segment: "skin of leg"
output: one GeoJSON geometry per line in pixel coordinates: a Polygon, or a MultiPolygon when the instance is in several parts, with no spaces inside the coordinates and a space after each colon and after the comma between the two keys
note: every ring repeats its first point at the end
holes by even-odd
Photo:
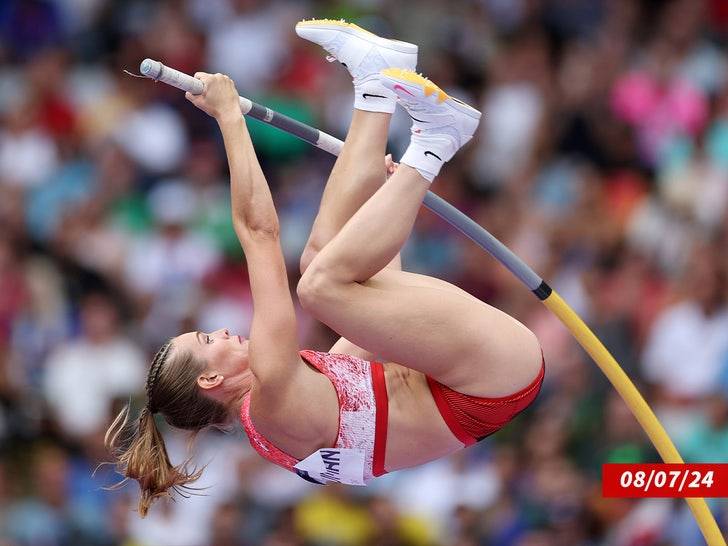
{"type": "MultiPolygon", "coordinates": [[[[344,146],[336,161],[325,187],[318,213],[300,261],[300,270],[303,274],[312,260],[325,245],[335,236],[354,213],[379,189],[386,179],[383,157],[385,153],[391,114],[371,112],[354,109],[352,119],[344,146]]],[[[373,361],[377,356],[341,337],[329,351],[349,354],[373,361]]],[[[401,269],[401,260],[399,254],[388,264],[388,268],[401,269]]]]}
{"type": "Polygon", "coordinates": [[[383,268],[399,251],[409,234],[429,184],[415,169],[402,164],[397,171],[354,215],[331,241],[314,258],[299,284],[298,291],[301,302],[314,316],[351,341],[389,360],[422,372],[463,393],[488,397],[505,396],[529,384],[536,376],[541,364],[540,348],[535,336],[513,318],[442,281],[426,280],[412,274],[383,268]]]}
{"type": "MultiPolygon", "coordinates": [[[[343,149],[334,166],[327,182],[321,201],[319,211],[313,225],[310,236],[301,258],[301,272],[303,273],[316,255],[340,230],[356,211],[379,189],[386,179],[385,174],[384,159],[391,114],[364,111],[355,109],[343,149]]],[[[399,260],[396,256],[392,267],[399,267],[399,260]]]]}
{"type": "Polygon", "coordinates": [[[325,269],[328,274],[335,275],[340,282],[362,282],[367,280],[385,267],[399,252],[410,233],[423,199],[429,187],[429,182],[420,176],[416,170],[406,165],[400,165],[398,169],[359,209],[346,223],[327,245],[319,252],[311,263],[325,269]]]}
{"type": "MultiPolygon", "coordinates": [[[[303,296],[304,305],[320,320],[352,342],[390,361],[424,373],[461,393],[483,397],[498,397],[507,396],[529,385],[538,374],[541,366],[540,346],[534,334],[515,319],[448,284],[433,278],[390,269],[385,269],[364,283],[322,282],[316,290],[321,290],[310,298],[303,296]]],[[[310,268],[316,267],[315,259],[310,268]]]]}

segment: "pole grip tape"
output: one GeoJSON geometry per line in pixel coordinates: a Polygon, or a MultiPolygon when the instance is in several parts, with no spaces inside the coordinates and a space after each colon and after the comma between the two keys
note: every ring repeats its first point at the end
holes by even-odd
{"type": "Polygon", "coordinates": [[[204,89],[204,85],[202,81],[182,72],[168,67],[158,61],[147,58],[140,65],[140,73],[144,76],[167,84],[184,91],[189,92],[194,95],[198,95],[202,93],[204,89]]]}
{"type": "MultiPolygon", "coordinates": [[[[162,82],[189,93],[196,95],[202,94],[204,90],[204,83],[200,80],[178,70],[168,67],[160,62],[147,58],[140,65],[140,74],[153,80],[162,82]]],[[[239,97],[239,101],[242,114],[246,114],[251,110],[252,104],[247,98],[239,97]]]]}

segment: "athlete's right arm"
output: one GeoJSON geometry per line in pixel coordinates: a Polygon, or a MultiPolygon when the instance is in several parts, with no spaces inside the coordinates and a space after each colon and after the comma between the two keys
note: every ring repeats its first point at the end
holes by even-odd
{"type": "Polygon", "coordinates": [[[233,226],[246,256],[254,308],[250,337],[249,361],[251,370],[260,384],[281,390],[294,379],[301,360],[298,352],[296,319],[284,260],[279,238],[279,221],[268,185],[260,167],[241,112],[234,83],[227,76],[198,73],[194,76],[205,82],[205,91],[200,95],[186,95],[191,102],[216,119],[222,133],[230,170],[233,226]]]}
{"type": "Polygon", "coordinates": [[[187,95],[188,99],[216,119],[222,133],[230,170],[233,225],[246,257],[254,308],[249,347],[249,365],[255,379],[251,393],[251,410],[259,430],[274,441],[282,442],[291,452],[307,454],[313,449],[327,445],[335,438],[338,424],[338,401],[330,381],[305,365],[299,354],[296,319],[279,234],[279,222],[270,191],[259,164],[238,103],[238,94],[232,81],[226,76],[197,73],[197,77],[206,84],[202,95],[187,95]]]}

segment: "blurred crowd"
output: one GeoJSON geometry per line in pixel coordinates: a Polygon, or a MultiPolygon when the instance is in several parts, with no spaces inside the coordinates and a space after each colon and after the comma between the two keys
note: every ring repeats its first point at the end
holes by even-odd
{"type": "MultiPolygon", "coordinates": [[[[150,354],[169,337],[191,329],[248,332],[252,312],[244,258],[231,228],[226,160],[216,125],[173,88],[129,76],[147,56],[191,74],[199,70],[229,73],[243,95],[342,138],[346,134],[352,100],[350,76],[318,48],[296,37],[292,26],[303,17],[341,17],[420,46],[419,69],[450,92],[485,112],[476,139],[445,169],[432,188],[506,243],[564,296],[612,352],[648,400],[688,462],[728,461],[728,4],[723,0],[308,0],[4,0],[0,2],[0,546],[689,546],[705,544],[683,500],[603,499],[601,489],[602,462],[657,462],[658,456],[623,402],[557,319],[494,260],[424,208],[404,253],[404,268],[444,277],[521,320],[540,336],[547,361],[546,382],[537,403],[503,431],[456,456],[378,479],[368,488],[314,486],[257,458],[241,431],[203,433],[192,447],[196,463],[207,467],[195,496],[158,502],[144,521],[135,512],[136,484],[106,490],[118,481],[102,443],[111,416],[127,401],[140,407],[150,354]]],[[[256,121],[248,123],[278,208],[292,288],[298,279],[298,261],[334,158],[256,121]]],[[[301,345],[325,351],[335,335],[300,312],[301,345]]],[[[409,118],[396,114],[389,144],[396,158],[408,141],[409,118]]],[[[171,456],[176,463],[187,458],[188,438],[168,429],[171,456]]],[[[724,531],[728,528],[728,503],[716,498],[709,502],[724,531]]]]}

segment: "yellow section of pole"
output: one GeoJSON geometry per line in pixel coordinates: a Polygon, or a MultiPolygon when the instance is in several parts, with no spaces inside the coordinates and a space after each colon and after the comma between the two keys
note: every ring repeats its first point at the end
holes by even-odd
{"type": "MultiPolygon", "coordinates": [[[[600,368],[626,403],[666,463],[684,463],[679,453],[654,413],[619,364],[583,321],[554,290],[542,303],[560,319],[600,368]]],[[[726,546],[726,542],[704,499],[700,498],[685,498],[709,546],[726,546]]]]}

